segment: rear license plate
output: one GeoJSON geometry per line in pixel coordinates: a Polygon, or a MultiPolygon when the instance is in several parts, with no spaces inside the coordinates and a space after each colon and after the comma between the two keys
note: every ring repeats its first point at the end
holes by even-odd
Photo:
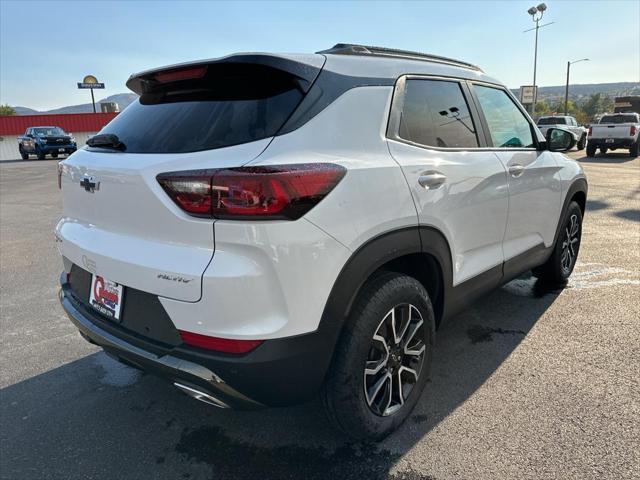
{"type": "Polygon", "coordinates": [[[116,320],[120,320],[120,315],[124,290],[123,286],[98,275],[92,275],[92,279],[91,286],[89,304],[96,310],[107,317],[116,320]]]}
{"type": "Polygon", "coordinates": [[[65,148],[59,148],[59,152],[65,152],[65,148]]]}
{"type": "Polygon", "coordinates": [[[605,140],[605,143],[614,143],[614,139],[613,138],[609,138],[605,140]]]}

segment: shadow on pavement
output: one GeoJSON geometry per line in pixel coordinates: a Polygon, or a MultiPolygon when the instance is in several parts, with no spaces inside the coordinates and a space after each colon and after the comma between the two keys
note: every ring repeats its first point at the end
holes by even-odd
{"type": "Polygon", "coordinates": [[[621,150],[614,152],[609,152],[604,155],[597,153],[595,157],[589,157],[585,155],[577,159],[578,162],[587,163],[615,164],[630,162],[636,159],[631,157],[630,156],[628,150],[621,150]]]}
{"type": "Polygon", "coordinates": [[[431,381],[412,415],[399,431],[378,445],[350,441],[333,430],[325,421],[319,403],[314,402],[296,407],[247,412],[220,410],[197,402],[181,394],[167,383],[119,364],[99,352],[1,390],[0,478],[124,478],[169,479],[272,478],[339,479],[430,478],[427,472],[393,475],[390,471],[402,456],[474,393],[514,351],[559,294],[538,283],[531,277],[522,277],[511,282],[482,300],[465,313],[447,323],[439,330],[431,381]]]}

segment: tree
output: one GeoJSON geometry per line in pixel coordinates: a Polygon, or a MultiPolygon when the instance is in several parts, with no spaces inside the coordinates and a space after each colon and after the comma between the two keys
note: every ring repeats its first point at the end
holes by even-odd
{"type": "Polygon", "coordinates": [[[15,109],[7,104],[5,105],[0,105],[0,115],[16,115],[16,113],[15,109]]]}

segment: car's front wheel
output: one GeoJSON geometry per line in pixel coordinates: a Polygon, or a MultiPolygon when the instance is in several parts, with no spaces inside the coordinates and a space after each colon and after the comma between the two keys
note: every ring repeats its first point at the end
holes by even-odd
{"type": "Polygon", "coordinates": [[[386,273],[375,278],[366,285],[358,298],[338,343],[330,371],[323,387],[322,396],[326,412],[335,425],[348,435],[358,439],[381,439],[399,427],[414,408],[429,377],[435,330],[434,312],[428,294],[422,284],[412,277],[396,273],[386,273]]]}
{"type": "Polygon", "coordinates": [[[582,135],[577,143],[577,145],[576,147],[579,152],[585,148],[586,140],[586,135],[582,135]]]}
{"type": "Polygon", "coordinates": [[[38,148],[36,150],[37,158],[40,160],[44,160],[46,155],[43,151],[38,148]]]}
{"type": "Polygon", "coordinates": [[[20,147],[20,154],[22,159],[24,160],[28,160],[29,158],[29,154],[25,152],[20,147]]]}
{"type": "Polygon", "coordinates": [[[606,147],[600,147],[600,151],[601,155],[606,155],[608,150],[608,148],[606,147]]]}
{"type": "Polygon", "coordinates": [[[574,269],[577,259],[581,242],[582,224],[582,211],[579,205],[573,200],[569,205],[551,255],[545,264],[533,270],[534,275],[544,281],[556,284],[560,284],[566,282],[574,269]]]}

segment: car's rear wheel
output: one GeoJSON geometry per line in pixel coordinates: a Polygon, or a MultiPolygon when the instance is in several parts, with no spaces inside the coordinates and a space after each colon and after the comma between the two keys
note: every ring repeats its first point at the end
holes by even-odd
{"type": "Polygon", "coordinates": [[[631,158],[635,158],[638,157],[639,153],[639,149],[640,141],[637,141],[631,145],[629,152],[631,158]]]}
{"type": "Polygon", "coordinates": [[[594,145],[588,144],[586,148],[586,153],[588,157],[593,157],[595,156],[597,147],[594,145]]]}
{"type": "Polygon", "coordinates": [[[545,264],[533,270],[534,275],[540,279],[547,282],[557,284],[566,282],[574,269],[577,259],[581,242],[582,224],[582,211],[578,204],[573,200],[569,205],[565,216],[552,253],[550,257],[545,264]]]}
{"type": "Polygon", "coordinates": [[[52,154],[51,152],[51,155],[53,158],[57,158],[58,157],[58,153],[57,152],[53,152],[52,154]]]}
{"type": "Polygon", "coordinates": [[[395,273],[385,273],[369,282],[359,296],[338,343],[330,371],[323,387],[322,394],[326,412],[335,425],[348,435],[358,439],[381,439],[400,426],[413,409],[427,381],[430,369],[435,327],[434,314],[428,294],[422,284],[412,277],[395,273]]]}
{"type": "Polygon", "coordinates": [[[602,155],[606,155],[606,154],[608,150],[608,148],[606,147],[600,147],[600,152],[602,155]]]}

